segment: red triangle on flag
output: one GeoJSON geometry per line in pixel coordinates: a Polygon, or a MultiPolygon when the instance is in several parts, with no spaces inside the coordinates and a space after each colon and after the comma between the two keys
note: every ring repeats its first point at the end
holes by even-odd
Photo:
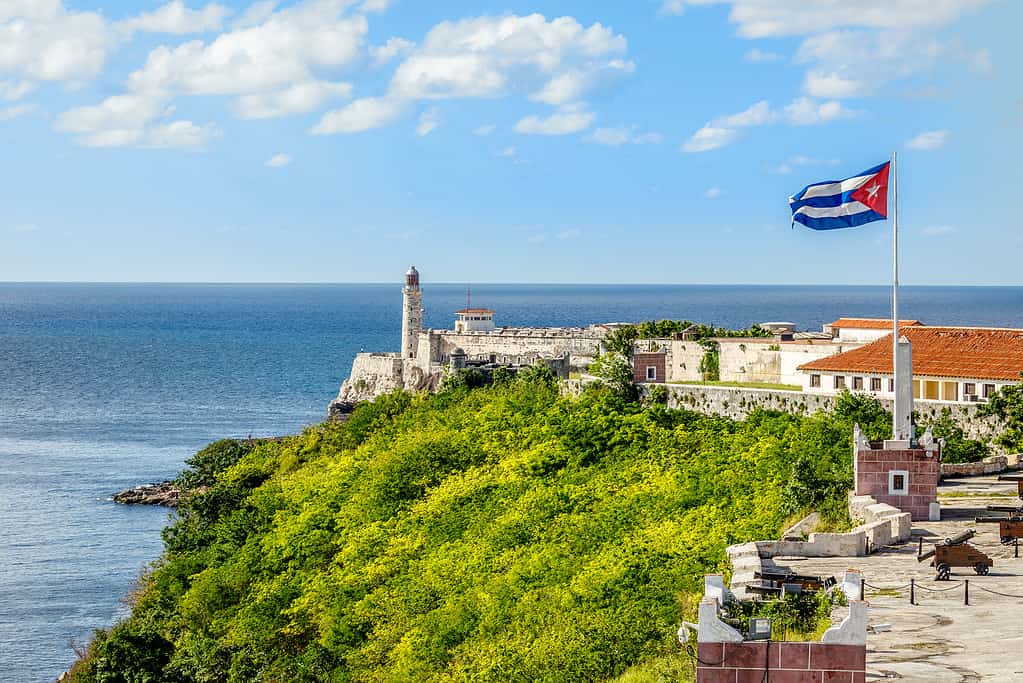
{"type": "Polygon", "coordinates": [[[854,191],[850,194],[850,198],[861,203],[887,219],[887,200],[889,176],[890,162],[888,162],[875,174],[869,178],[854,191]]]}

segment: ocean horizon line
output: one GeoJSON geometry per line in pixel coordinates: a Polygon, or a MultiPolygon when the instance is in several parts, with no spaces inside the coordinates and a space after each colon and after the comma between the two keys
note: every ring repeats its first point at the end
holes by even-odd
{"type": "MultiPolygon", "coordinates": [[[[496,286],[541,287],[575,286],[586,287],[777,287],[800,288],[829,287],[890,289],[891,283],[876,284],[858,283],[816,283],[696,282],[675,283],[657,282],[583,282],[573,281],[549,282],[482,281],[432,281],[429,286],[496,286]]],[[[110,281],[76,280],[0,280],[0,286],[19,285],[65,285],[140,286],[393,286],[397,281],[187,281],[152,281],[116,280],[110,281]]],[[[969,288],[1014,289],[1023,288],[1023,284],[931,283],[920,284],[901,282],[899,288],[969,288]]]]}

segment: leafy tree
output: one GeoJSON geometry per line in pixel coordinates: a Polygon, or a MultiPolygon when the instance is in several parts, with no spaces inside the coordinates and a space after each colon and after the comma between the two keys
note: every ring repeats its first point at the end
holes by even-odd
{"type": "Polygon", "coordinates": [[[1012,453],[1023,452],[1023,384],[1004,386],[991,396],[986,404],[979,405],[978,414],[987,417],[995,417],[1001,422],[1002,430],[994,442],[1012,453]]]}
{"type": "Polygon", "coordinates": [[[859,424],[867,438],[873,440],[890,439],[892,434],[892,415],[875,396],[859,392],[854,393],[845,388],[840,395],[836,398],[834,412],[836,418],[850,428],[850,439],[852,424],[859,424]]]}
{"type": "Polygon", "coordinates": [[[203,486],[210,486],[215,482],[217,475],[237,463],[241,457],[248,453],[252,448],[251,444],[239,440],[225,439],[213,443],[199,451],[191,458],[185,461],[189,468],[180,474],[176,482],[184,489],[193,489],[203,486]]]}
{"type": "Polygon", "coordinates": [[[616,354],[631,360],[633,353],[633,346],[635,342],[639,337],[638,327],[632,325],[623,325],[615,328],[603,338],[602,343],[607,352],[612,354],[616,354]]]}
{"type": "Polygon", "coordinates": [[[950,408],[944,407],[938,418],[930,423],[933,435],[944,440],[941,456],[943,462],[954,463],[962,463],[977,462],[982,460],[990,454],[990,450],[986,444],[980,441],[967,438],[965,431],[952,419],[950,408]]]}
{"type": "Polygon", "coordinates": [[[602,384],[606,386],[617,395],[628,400],[635,400],[638,394],[634,381],[634,372],[631,364],[626,357],[617,353],[610,352],[598,356],[590,366],[589,372],[602,380],[602,384]]]}
{"type": "Polygon", "coordinates": [[[698,366],[698,370],[705,381],[717,381],[720,377],[720,350],[717,342],[707,339],[699,342],[704,351],[698,366]]]}

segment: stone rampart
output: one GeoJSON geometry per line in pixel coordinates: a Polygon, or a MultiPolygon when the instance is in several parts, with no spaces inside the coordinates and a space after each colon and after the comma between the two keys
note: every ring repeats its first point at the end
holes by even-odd
{"type": "MultiPolygon", "coordinates": [[[[465,351],[468,360],[491,360],[498,363],[529,363],[531,356],[556,357],[568,355],[574,368],[586,367],[598,353],[602,335],[581,329],[545,328],[504,328],[489,332],[475,332],[461,333],[433,330],[423,333],[429,340],[429,361],[434,364],[446,364],[454,348],[460,348],[465,351]]],[[[420,355],[424,351],[420,344],[420,355]]]]}
{"type": "MultiPolygon", "coordinates": [[[[674,384],[668,384],[668,406],[739,420],[744,419],[757,408],[807,415],[820,411],[833,410],[837,396],[789,391],[738,387],[674,384]]],[[[936,401],[916,400],[913,408],[924,422],[937,419],[943,408],[949,408],[952,419],[964,430],[969,438],[990,441],[997,432],[996,424],[991,419],[977,417],[977,406],[973,404],[958,404],[936,401]]],[[[882,405],[888,410],[892,410],[892,400],[880,399],[882,405]]],[[[650,389],[645,384],[639,387],[642,394],[650,389]]]]}
{"type": "Polygon", "coordinates": [[[1023,458],[1023,454],[1013,454],[1011,455],[1001,455],[988,457],[979,462],[969,463],[941,463],[941,477],[976,476],[1000,473],[1010,469],[1020,469],[1020,459],[1023,458]]]}

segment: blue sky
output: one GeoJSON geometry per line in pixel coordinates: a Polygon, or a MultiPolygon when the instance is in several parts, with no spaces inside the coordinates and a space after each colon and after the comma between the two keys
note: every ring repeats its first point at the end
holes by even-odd
{"type": "Polygon", "coordinates": [[[890,281],[890,224],[826,233],[790,228],[786,198],[808,183],[854,175],[898,151],[903,282],[914,284],[1023,284],[1023,233],[1015,196],[1023,145],[1023,88],[1018,73],[1023,3],[1006,0],[862,0],[846,3],[804,0],[518,1],[307,0],[303,2],[0,0],[0,133],[4,182],[0,186],[0,280],[141,281],[395,281],[413,261],[429,282],[883,283],[890,281]]]}

